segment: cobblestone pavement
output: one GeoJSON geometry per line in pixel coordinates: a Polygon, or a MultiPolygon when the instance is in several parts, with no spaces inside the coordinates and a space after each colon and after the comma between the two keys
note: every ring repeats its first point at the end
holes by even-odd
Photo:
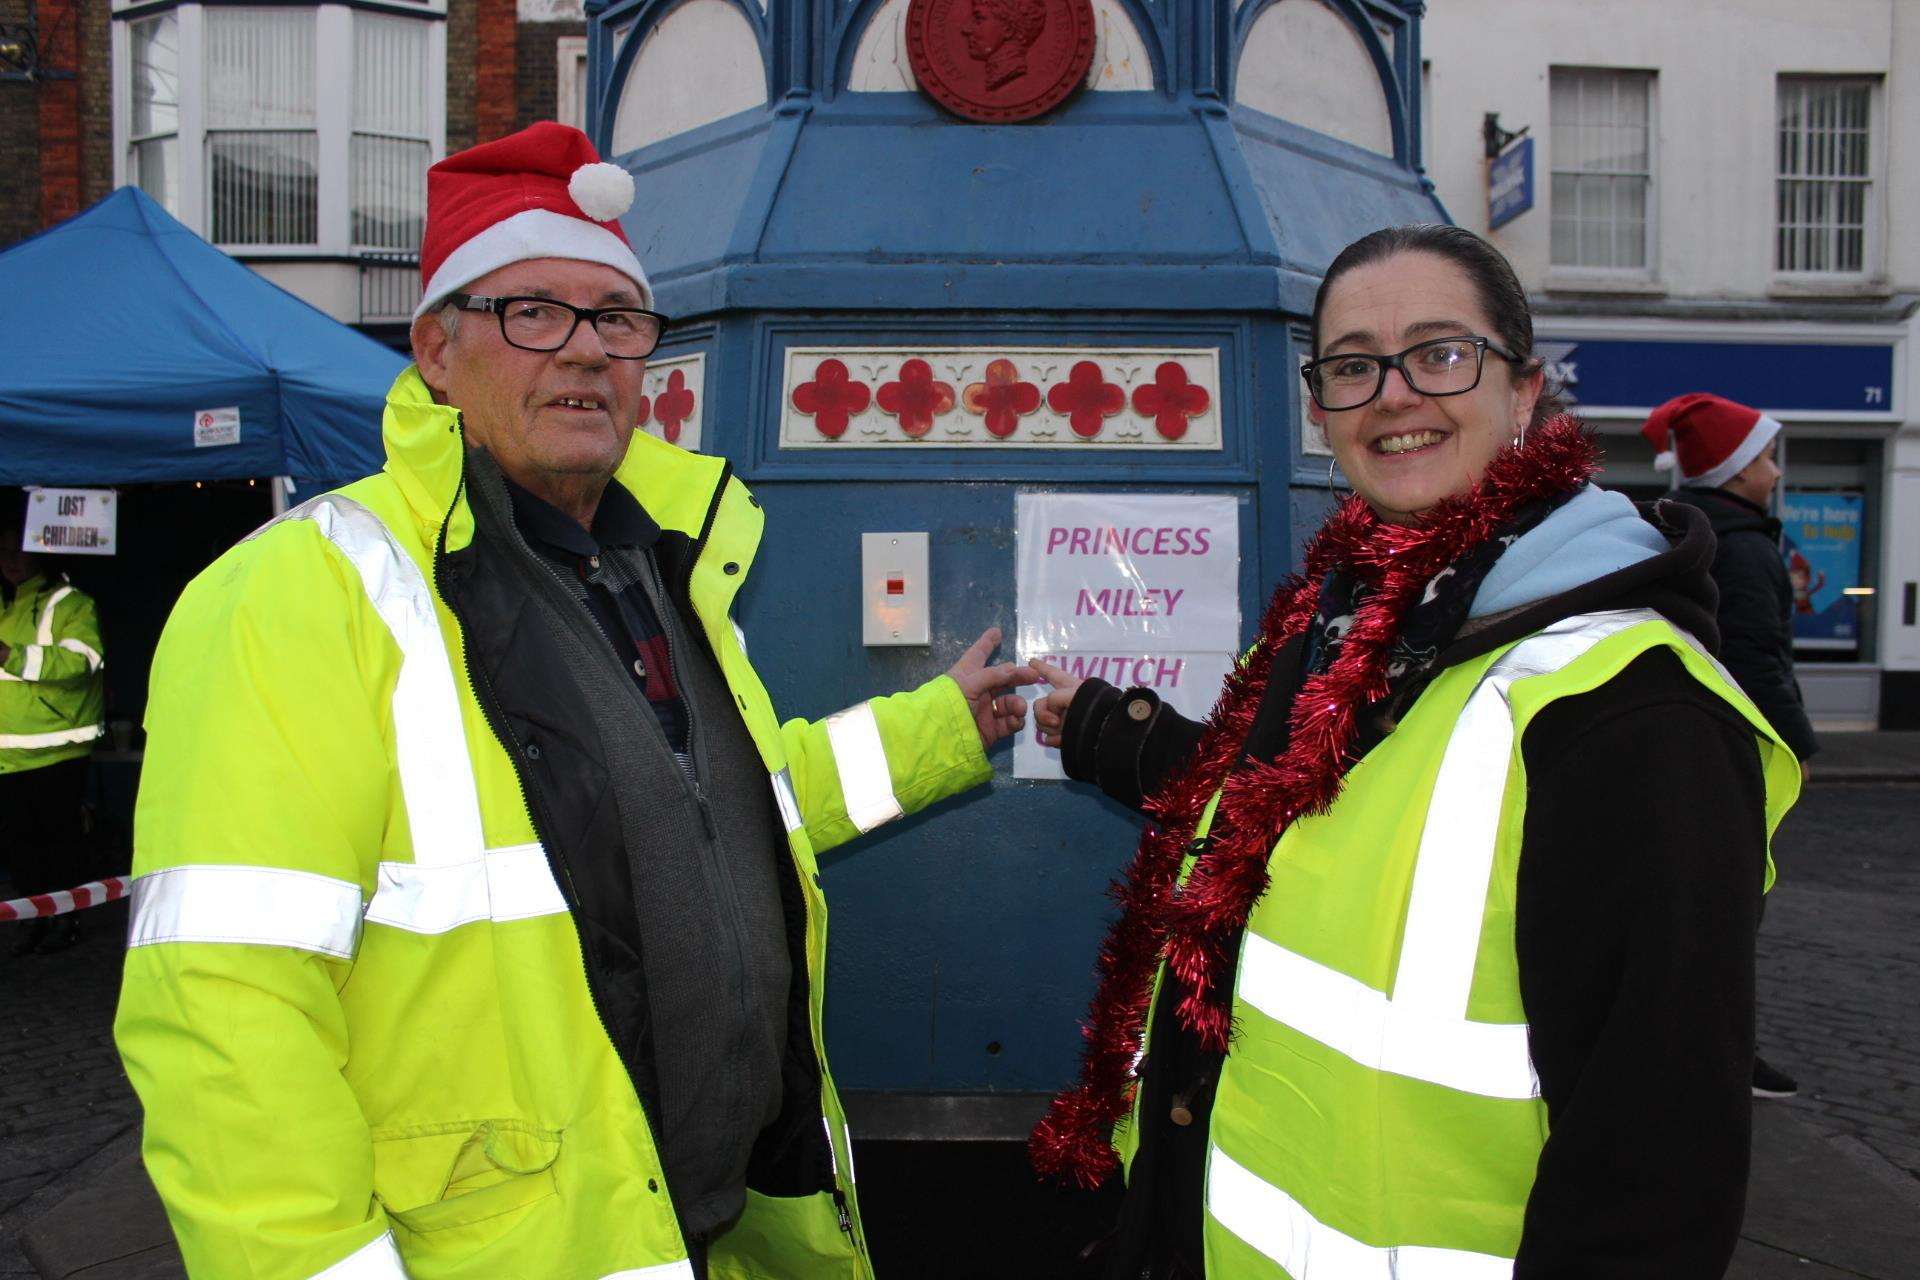
{"type": "MultiPolygon", "coordinates": [[[[1770,904],[1760,944],[1760,1045],[1772,1062],[1800,1078],[1802,1096],[1780,1104],[1816,1126],[1861,1142],[1920,1179],[1920,869],[1920,785],[1830,785],[1811,787],[1775,842],[1781,878],[1770,904]]],[[[65,1191],[58,1180],[138,1123],[138,1107],[110,1042],[126,914],[123,902],[88,911],[83,945],[62,954],[14,959],[8,953],[22,926],[0,925],[0,1277],[32,1275],[13,1241],[13,1224],[34,1215],[65,1191]]],[[[871,1180],[866,1199],[878,1202],[889,1179],[871,1180]]],[[[883,1218],[898,1208],[870,1203],[869,1217],[883,1218]]]]}
{"type": "MultiPolygon", "coordinates": [[[[9,953],[27,926],[19,923],[0,925],[0,1225],[19,1215],[41,1191],[139,1122],[139,1107],[112,1044],[111,1025],[118,994],[127,910],[124,900],[84,912],[82,943],[67,952],[16,958],[9,953]]],[[[0,1276],[32,1276],[8,1229],[0,1232],[0,1276]]]]}
{"type": "Polygon", "coordinates": [[[1783,1104],[1817,1127],[1852,1135],[1920,1179],[1920,786],[1835,786],[1813,786],[1786,819],[1774,845],[1779,876],[1761,932],[1759,950],[1759,1038],[1762,1055],[1799,1081],[1801,1094],[1783,1104]]]}

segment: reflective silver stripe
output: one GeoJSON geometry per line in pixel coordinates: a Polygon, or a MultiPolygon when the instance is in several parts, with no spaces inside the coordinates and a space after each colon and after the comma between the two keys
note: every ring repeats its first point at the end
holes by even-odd
{"type": "Polygon", "coordinates": [[[389,1231],[352,1254],[311,1277],[310,1280],[409,1280],[392,1235],[389,1231]]]}
{"type": "Polygon", "coordinates": [[[98,652],[78,639],[65,638],[57,641],[57,647],[79,654],[87,660],[89,672],[99,671],[103,665],[103,658],[98,652]]]}
{"type": "Polygon", "coordinates": [[[790,834],[802,828],[804,824],[801,812],[792,783],[790,769],[784,767],[771,775],[771,782],[780,815],[785,831],[790,834]]]}
{"type": "Polygon", "coordinates": [[[1258,1011],[1365,1066],[1488,1097],[1525,1100],[1538,1095],[1538,1086],[1529,1058],[1526,1024],[1492,1024],[1438,1016],[1388,997],[1355,978],[1301,956],[1251,931],[1245,935],[1238,986],[1240,998],[1258,1011]]]}
{"type": "Polygon", "coordinates": [[[863,834],[904,815],[892,790],[889,766],[872,704],[864,702],[827,718],[826,726],[848,818],[863,834]]]}
{"type": "Polygon", "coordinates": [[[408,813],[415,862],[422,867],[457,865],[474,861],[484,850],[479,802],[463,726],[459,696],[428,583],[420,569],[371,510],[338,494],[324,494],[288,511],[279,520],[311,520],[357,571],[370,600],[390,631],[403,658],[391,701],[397,764],[408,813]]]}
{"type": "Polygon", "coordinates": [[[38,622],[36,641],[40,646],[50,646],[54,644],[53,623],[55,611],[59,603],[74,592],[72,585],[63,585],[54,591],[45,604],[38,622]]]}
{"type": "Polygon", "coordinates": [[[381,862],[377,889],[365,915],[368,922],[420,934],[439,934],[468,923],[486,920],[501,922],[564,913],[568,910],[541,845],[535,843],[488,850],[484,857],[454,866],[433,866],[399,862],[381,862]]]}
{"type": "Polygon", "coordinates": [[[630,1269],[608,1274],[600,1280],[693,1280],[693,1273],[689,1260],[683,1259],[677,1261],[636,1269],[630,1269]]]}
{"type": "Polygon", "coordinates": [[[0,734],[0,749],[27,749],[76,744],[91,741],[104,736],[105,728],[102,723],[74,728],[35,734],[0,734]]]}
{"type": "Polygon", "coordinates": [[[25,656],[23,666],[22,679],[28,682],[38,681],[41,676],[46,645],[34,644],[24,647],[25,656]]]}
{"type": "Polygon", "coordinates": [[[1561,669],[1610,635],[1662,618],[1651,610],[1621,610],[1566,618],[1513,647],[1482,675],[1448,738],[1425,818],[1391,996],[1248,931],[1236,984],[1239,997],[1255,1009],[1365,1066],[1487,1097],[1525,1101],[1540,1094],[1523,1023],[1483,1023],[1466,1019],[1514,736],[1509,694],[1515,681],[1561,669]]]}
{"type": "Polygon", "coordinates": [[[829,1151],[831,1174],[837,1185],[839,1175],[839,1163],[835,1148],[833,1129],[829,1118],[823,1113],[821,1117],[823,1131],[829,1151]]]}
{"type": "Polygon", "coordinates": [[[243,943],[286,947],[352,959],[361,923],[361,892],[358,884],[314,873],[279,868],[236,865],[191,864],[141,875],[133,881],[128,946],[184,942],[243,943]]]}
{"type": "Polygon", "coordinates": [[[1409,899],[1402,945],[1393,986],[1393,1001],[1437,1019],[1464,1019],[1471,989],[1514,739],[1509,693],[1514,681],[1562,669],[1608,636],[1659,617],[1650,610],[1627,610],[1565,618],[1515,645],[1486,671],[1465,705],[1451,733],[1432,790],[1409,899]]]}
{"type": "Polygon", "coordinates": [[[1318,1221],[1290,1195],[1241,1166],[1216,1145],[1210,1149],[1206,1191],[1207,1211],[1220,1225],[1298,1280],[1506,1280],[1512,1276],[1513,1260],[1476,1252],[1412,1245],[1370,1246],[1318,1221]]]}

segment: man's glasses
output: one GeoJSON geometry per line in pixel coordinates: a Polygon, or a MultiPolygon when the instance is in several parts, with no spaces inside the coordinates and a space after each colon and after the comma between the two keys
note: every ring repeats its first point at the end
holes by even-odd
{"type": "Polygon", "coordinates": [[[1458,395],[1474,390],[1481,378],[1484,356],[1488,351],[1515,365],[1521,361],[1483,336],[1441,338],[1419,343],[1393,355],[1348,353],[1331,355],[1310,362],[1301,369],[1315,403],[1323,410],[1338,411],[1360,408],[1379,396],[1388,369],[1399,369],[1412,391],[1431,397],[1458,395]]]}
{"type": "Polygon", "coordinates": [[[530,296],[487,297],[455,292],[447,296],[447,302],[461,310],[491,312],[497,317],[503,339],[515,348],[548,353],[565,347],[582,321],[592,325],[607,355],[619,359],[642,359],[655,352],[668,317],[639,308],[580,308],[554,299],[530,296]]]}

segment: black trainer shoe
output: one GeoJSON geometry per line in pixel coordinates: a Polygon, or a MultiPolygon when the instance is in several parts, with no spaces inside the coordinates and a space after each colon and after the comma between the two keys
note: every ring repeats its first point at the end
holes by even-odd
{"type": "Polygon", "coordinates": [[[1795,1080],[1756,1055],[1754,1060],[1751,1085],[1752,1096],[1763,1098],[1786,1098],[1797,1094],[1798,1086],[1795,1080]]]}

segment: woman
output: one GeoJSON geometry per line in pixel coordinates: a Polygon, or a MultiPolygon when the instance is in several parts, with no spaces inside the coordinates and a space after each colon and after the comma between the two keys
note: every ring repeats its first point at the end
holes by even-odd
{"type": "Polygon", "coordinates": [[[1129,1191],[1105,1264],[1110,1277],[1710,1277],[1723,1273],[1738,1233],[1747,1176],[1754,939],[1771,831],[1798,791],[1794,758],[1713,660],[1712,538],[1698,511],[1664,502],[1645,510],[1587,483],[1599,456],[1578,424],[1552,414],[1521,285],[1496,249],[1457,227],[1417,226],[1379,231],[1351,245],[1331,264],[1314,306],[1311,408],[1355,492],[1307,546],[1304,576],[1281,585],[1255,642],[1205,726],[1184,721],[1144,689],[1121,691],[1054,670],[1036,719],[1069,771],[1153,818],[1119,895],[1123,912],[1103,950],[1080,1084],[1056,1101],[1032,1140],[1038,1168],[1092,1183],[1123,1162],[1129,1191]]]}

